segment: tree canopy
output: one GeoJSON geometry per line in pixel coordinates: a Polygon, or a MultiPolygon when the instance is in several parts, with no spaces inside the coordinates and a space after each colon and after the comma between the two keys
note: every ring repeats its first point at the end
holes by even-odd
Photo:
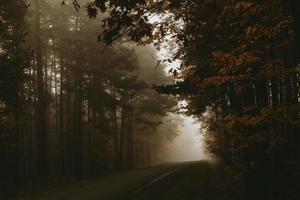
{"type": "Polygon", "coordinates": [[[182,66],[171,71],[179,78],[175,84],[159,86],[155,88],[162,93],[177,95],[188,102],[188,113],[201,116],[209,107],[213,111],[210,118],[206,119],[209,136],[208,148],[216,155],[227,161],[240,161],[248,163],[260,163],[270,158],[281,160],[282,156],[288,154],[290,158],[299,158],[299,142],[296,135],[299,128],[299,70],[299,47],[297,43],[299,36],[298,30],[299,16],[295,11],[296,1],[266,0],[262,1],[248,0],[190,0],[182,1],[172,0],[150,1],[114,1],[97,0],[88,2],[86,7],[90,17],[94,18],[100,11],[108,14],[101,22],[105,29],[99,37],[108,44],[126,38],[142,44],[152,43],[158,46],[168,41],[175,44],[177,51],[171,55],[169,61],[179,59],[183,61],[182,66]],[[295,144],[293,149],[285,149],[291,142],[295,144]]]}

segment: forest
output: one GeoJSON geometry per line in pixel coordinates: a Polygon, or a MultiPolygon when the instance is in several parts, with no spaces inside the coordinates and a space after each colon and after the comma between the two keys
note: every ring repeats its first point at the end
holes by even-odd
{"type": "MultiPolygon", "coordinates": [[[[0,0],[0,192],[0,196],[13,196],[28,186],[43,184],[78,181],[110,172],[121,171],[145,167],[164,161],[163,154],[167,146],[178,134],[178,122],[171,119],[170,114],[178,112],[197,118],[202,124],[207,151],[214,159],[237,172],[247,185],[264,197],[255,199],[276,199],[280,188],[286,190],[299,190],[300,170],[300,3],[296,0],[15,0],[0,0]],[[168,50],[168,57],[160,59],[152,56],[162,49],[168,50]],[[179,61],[180,65],[169,68],[165,67],[179,61]],[[185,102],[184,108],[180,108],[179,102],[185,102]]],[[[298,199],[290,197],[285,199],[298,199]]]]}
{"type": "Polygon", "coordinates": [[[96,20],[90,20],[86,12],[77,12],[72,5],[61,6],[61,1],[18,1],[1,0],[1,91],[1,112],[0,161],[1,193],[11,193],[20,184],[29,184],[49,179],[53,181],[80,179],[113,170],[129,169],[134,167],[148,165],[159,161],[160,148],[172,138],[176,136],[176,126],[169,120],[168,113],[176,108],[177,104],[172,97],[160,95],[151,89],[152,84],[167,84],[171,79],[166,77],[162,68],[155,69],[156,61],[146,53],[154,50],[150,48],[146,49],[141,48],[135,53],[136,47],[120,43],[113,46],[108,46],[102,42],[97,42],[97,36],[100,25],[96,20]],[[158,128],[166,130],[164,135],[156,132],[158,128]],[[144,60],[138,60],[137,54],[141,55],[144,60]]]}

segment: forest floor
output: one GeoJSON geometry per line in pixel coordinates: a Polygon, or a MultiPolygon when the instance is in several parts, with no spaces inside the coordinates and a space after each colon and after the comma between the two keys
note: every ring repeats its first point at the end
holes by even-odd
{"type": "Polygon", "coordinates": [[[136,198],[136,200],[195,200],[243,200],[244,190],[241,183],[240,184],[241,179],[236,173],[229,169],[212,162],[204,161],[190,163],[180,172],[176,175],[176,178],[170,178],[169,185],[166,181],[161,184],[158,183],[154,189],[153,188],[148,191],[143,191],[143,196],[140,198],[136,198]]]}

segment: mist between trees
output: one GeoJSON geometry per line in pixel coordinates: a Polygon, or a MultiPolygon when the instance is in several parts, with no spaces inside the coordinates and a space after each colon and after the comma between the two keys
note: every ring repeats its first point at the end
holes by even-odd
{"type": "Polygon", "coordinates": [[[1,0],[0,49],[1,62],[0,83],[0,120],[1,191],[8,193],[26,181],[33,182],[55,179],[80,179],[110,170],[120,170],[149,165],[160,161],[165,145],[177,135],[176,122],[169,119],[169,112],[176,111],[179,99],[186,102],[185,113],[199,118],[206,133],[206,149],[223,164],[241,172],[247,186],[257,189],[252,199],[258,199],[257,194],[267,197],[280,198],[279,192],[295,189],[299,180],[300,147],[299,126],[299,96],[300,8],[297,0],[151,0],[147,1],[103,0],[85,1],[69,0],[45,1],[1,0]],[[162,68],[153,69],[157,61],[148,53],[155,51],[150,47],[136,47],[130,40],[142,45],[151,44],[158,48],[168,39],[173,39],[173,53],[166,62],[181,61],[181,66],[170,70],[176,78],[166,77],[162,68]],[[163,16],[160,22],[150,22],[157,15],[163,16]]]}
{"type": "Polygon", "coordinates": [[[0,56],[1,60],[0,91],[0,130],[0,193],[12,194],[24,183],[28,184],[37,182],[81,179],[110,171],[130,169],[134,167],[148,166],[160,162],[165,158],[160,157],[166,146],[177,134],[177,122],[170,119],[169,113],[175,110],[178,104],[171,96],[161,95],[152,89],[153,84],[168,84],[173,80],[166,75],[163,64],[156,69],[155,51],[153,47],[138,47],[131,44],[120,43],[109,46],[96,40],[101,27],[99,20],[90,20],[85,10],[75,11],[73,5],[66,5],[62,7],[60,1],[33,0],[29,1],[15,0],[11,1],[1,0],[1,30],[0,56]]]}

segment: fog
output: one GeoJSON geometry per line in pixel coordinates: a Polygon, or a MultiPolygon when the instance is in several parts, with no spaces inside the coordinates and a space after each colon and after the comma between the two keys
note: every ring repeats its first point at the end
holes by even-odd
{"type": "MultiPolygon", "coordinates": [[[[177,127],[178,136],[169,143],[164,156],[165,161],[175,162],[178,161],[188,161],[207,160],[212,158],[206,153],[205,149],[204,136],[202,132],[201,126],[201,122],[197,119],[196,119],[191,116],[185,116],[187,115],[172,113],[171,117],[175,121],[180,121],[177,127]]],[[[169,58],[172,53],[177,45],[171,42],[166,42],[163,48],[156,52],[156,56],[160,59],[165,59],[169,58]]],[[[174,60],[165,64],[165,70],[166,76],[170,76],[169,71],[171,69],[178,69],[182,62],[181,60],[174,60]]],[[[183,102],[179,102],[179,107],[184,107],[185,103],[183,102]]],[[[170,40],[172,38],[167,38],[170,40]]]]}
{"type": "MultiPolygon", "coordinates": [[[[201,129],[201,123],[198,119],[188,116],[174,112],[174,113],[169,114],[168,118],[160,129],[158,129],[158,134],[165,135],[169,140],[165,142],[166,146],[162,151],[161,161],[164,162],[189,161],[204,160],[210,159],[210,156],[205,152],[204,136],[201,129]],[[173,136],[176,134],[177,132],[177,136],[173,136]],[[169,137],[171,134],[171,138],[169,137]]],[[[141,69],[142,73],[140,75],[143,79],[149,81],[153,84],[164,84],[169,82],[175,79],[168,71],[172,68],[177,68],[182,62],[178,60],[171,63],[165,63],[157,67],[156,64],[157,60],[163,59],[167,58],[168,54],[168,50],[165,48],[161,48],[158,52],[155,48],[147,46],[148,47],[135,47],[138,58],[140,61],[141,69]],[[161,73],[163,68],[165,72],[164,74],[161,73]]],[[[180,107],[184,107],[183,102],[177,104],[180,107]]]]}
{"type": "Polygon", "coordinates": [[[201,131],[201,123],[196,120],[192,117],[186,116],[179,114],[175,114],[171,117],[176,118],[182,120],[178,127],[179,131],[179,135],[172,141],[168,145],[166,149],[165,156],[165,161],[188,161],[205,160],[210,158],[205,152],[205,147],[204,142],[203,135],[201,131]]]}

